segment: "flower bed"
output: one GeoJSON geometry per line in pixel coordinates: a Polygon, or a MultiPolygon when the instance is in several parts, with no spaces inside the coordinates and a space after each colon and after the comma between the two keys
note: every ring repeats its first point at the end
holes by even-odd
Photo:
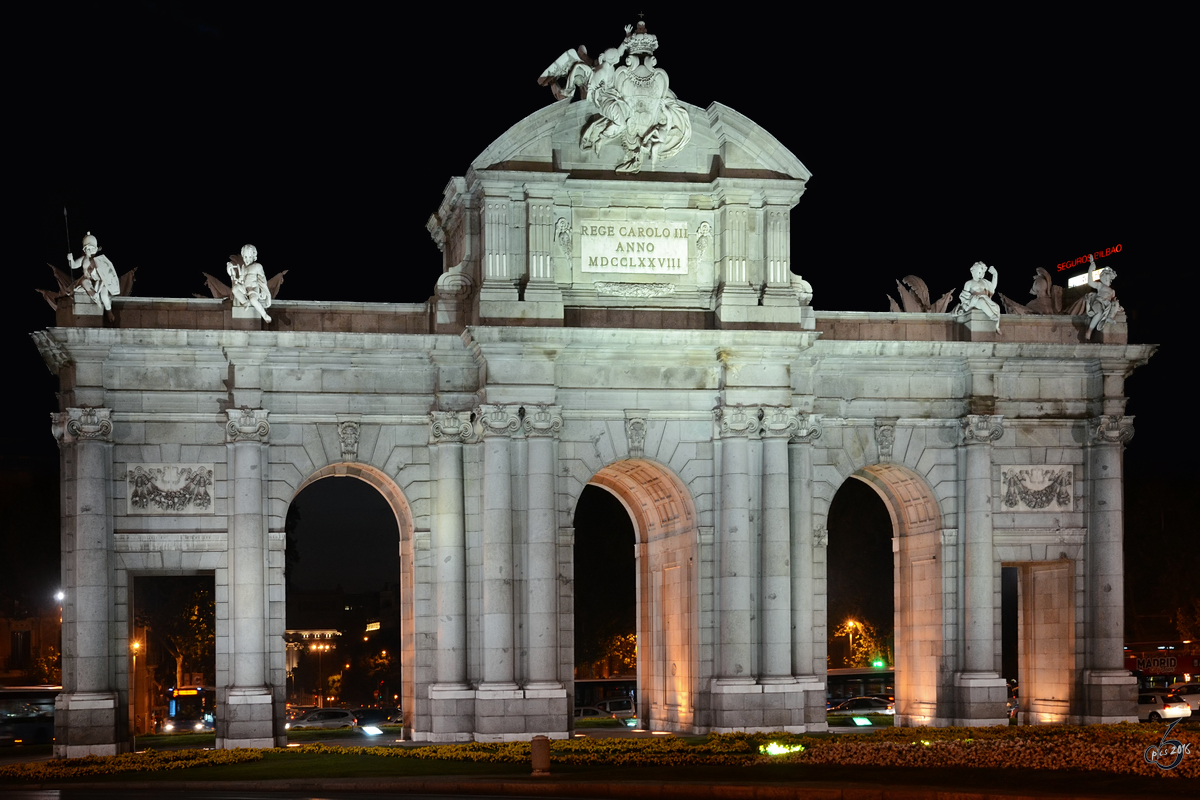
{"type": "Polygon", "coordinates": [[[128,753],[111,756],[96,756],[17,764],[0,767],[0,777],[17,779],[31,782],[111,774],[185,769],[196,767],[232,764],[263,760],[264,750],[242,748],[229,750],[178,750],[162,752],[150,750],[139,753],[128,753]]]}
{"type": "MultiPolygon", "coordinates": [[[[676,737],[575,739],[550,742],[552,764],[605,767],[628,766],[667,767],[714,765],[753,767],[769,763],[881,767],[997,768],[1031,770],[1066,770],[1187,778],[1200,777],[1200,731],[1176,728],[1170,737],[1197,750],[1182,757],[1174,769],[1164,770],[1145,759],[1146,749],[1159,746],[1166,726],[1125,724],[1100,726],[1033,726],[981,728],[894,728],[863,734],[812,736],[788,734],[714,734],[699,742],[676,737]]],[[[239,749],[222,751],[194,750],[140,753],[13,765],[0,768],[0,776],[31,782],[128,772],[172,770],[261,760],[266,750],[239,749]]],[[[344,754],[396,758],[508,763],[529,763],[529,742],[507,743],[475,743],[410,747],[345,747],[317,744],[268,751],[273,753],[344,754]]]]}

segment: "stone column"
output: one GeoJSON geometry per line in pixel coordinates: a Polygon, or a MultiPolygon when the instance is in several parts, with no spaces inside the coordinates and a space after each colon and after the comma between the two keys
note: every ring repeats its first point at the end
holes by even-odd
{"type": "Polygon", "coordinates": [[[112,518],[110,504],[112,472],[111,410],[106,408],[68,408],[65,412],[52,414],[52,430],[59,443],[62,463],[62,560],[64,593],[62,638],[63,654],[63,691],[56,701],[56,738],[54,750],[55,757],[77,757],[89,755],[111,755],[126,749],[117,711],[117,696],[112,682],[113,600],[111,585],[112,518]]]}
{"type": "Polygon", "coordinates": [[[754,610],[752,598],[754,584],[750,558],[751,510],[748,439],[759,431],[758,409],[733,406],[720,408],[720,433],[722,440],[720,559],[720,653],[718,681],[725,684],[755,683],[751,671],[751,620],[754,610]]]}
{"type": "Polygon", "coordinates": [[[792,672],[792,605],[791,510],[789,482],[788,440],[798,429],[798,419],[791,408],[766,408],[762,424],[763,454],[762,477],[762,529],[760,598],[762,641],[762,658],[759,683],[768,684],[793,683],[792,672]]]}
{"type": "Polygon", "coordinates": [[[437,657],[436,677],[438,689],[467,689],[467,653],[465,519],[463,464],[463,444],[474,439],[475,434],[469,412],[434,411],[431,416],[431,443],[436,447],[437,459],[434,541],[436,578],[437,638],[437,657]]]}
{"type": "Polygon", "coordinates": [[[520,420],[512,407],[501,405],[483,405],[476,411],[477,418],[481,425],[484,442],[482,598],[483,602],[483,682],[479,688],[483,690],[513,690],[517,688],[514,681],[513,552],[511,450],[511,436],[520,426],[520,420]]]}
{"type": "Polygon", "coordinates": [[[802,415],[788,445],[791,474],[789,484],[791,495],[790,511],[792,519],[792,546],[790,552],[792,571],[793,640],[792,645],[792,672],[794,676],[814,676],[813,629],[814,624],[813,583],[813,559],[812,442],[822,436],[816,415],[802,415]]]}
{"type": "Polygon", "coordinates": [[[554,438],[562,426],[561,407],[540,405],[527,407],[524,428],[528,443],[528,557],[527,598],[529,647],[527,689],[551,689],[561,687],[558,675],[557,552],[556,533],[554,438]]]}
{"type": "Polygon", "coordinates": [[[1134,434],[1131,416],[1104,415],[1089,421],[1088,461],[1087,578],[1088,659],[1085,723],[1106,723],[1131,719],[1136,711],[1134,704],[1136,681],[1124,667],[1123,535],[1124,531],[1123,498],[1123,450],[1134,434]]]}
{"type": "Polygon", "coordinates": [[[225,723],[218,739],[218,747],[274,747],[273,699],[267,673],[266,619],[267,615],[267,535],[263,503],[267,444],[270,427],[266,409],[239,408],[227,411],[227,478],[229,501],[228,560],[228,615],[230,649],[229,658],[230,685],[224,699],[226,704],[225,723]]]}
{"type": "Polygon", "coordinates": [[[965,661],[956,681],[959,691],[958,717],[965,724],[1002,724],[1004,719],[1005,684],[996,671],[994,654],[995,628],[995,568],[993,548],[992,491],[991,475],[992,443],[1003,436],[1002,416],[970,415],[963,419],[965,458],[965,511],[963,515],[964,549],[964,625],[965,661]]]}

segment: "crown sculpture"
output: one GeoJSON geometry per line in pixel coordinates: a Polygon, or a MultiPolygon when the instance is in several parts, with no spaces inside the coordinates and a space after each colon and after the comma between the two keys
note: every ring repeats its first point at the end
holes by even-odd
{"type": "Polygon", "coordinates": [[[667,72],[656,67],[657,37],[647,32],[643,21],[636,28],[625,26],[626,37],[619,47],[605,50],[593,61],[583,46],[563,53],[539,77],[539,85],[549,85],[556,99],[572,99],[578,89],[581,101],[593,103],[598,113],[582,130],[579,147],[598,153],[609,141],[617,140],[625,150],[625,160],[615,168],[618,173],[639,173],[648,157],[651,171],[659,160],[668,160],[680,152],[691,138],[691,121],[687,110],[670,90],[667,72]]]}

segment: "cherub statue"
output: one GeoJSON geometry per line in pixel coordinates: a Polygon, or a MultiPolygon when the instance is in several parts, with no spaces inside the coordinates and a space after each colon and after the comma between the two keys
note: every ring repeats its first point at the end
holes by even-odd
{"type": "Polygon", "coordinates": [[[266,322],[271,322],[271,318],[264,310],[272,304],[272,295],[261,263],[257,262],[257,250],[253,245],[247,244],[241,248],[240,255],[232,255],[227,265],[227,271],[232,281],[231,292],[235,305],[243,307],[253,307],[266,322]]]}
{"type": "Polygon", "coordinates": [[[995,291],[998,283],[998,273],[994,267],[988,267],[982,262],[977,262],[971,266],[971,280],[967,281],[959,295],[960,304],[955,311],[956,316],[965,315],[975,308],[984,312],[987,317],[995,322],[997,333],[999,330],[1000,306],[991,298],[995,291]],[[985,271],[993,277],[990,281],[984,278],[985,271]]]}
{"type": "Polygon", "coordinates": [[[1116,316],[1123,311],[1117,300],[1116,292],[1111,286],[1112,282],[1117,276],[1115,271],[1109,267],[1104,268],[1099,275],[1099,280],[1093,280],[1091,276],[1094,269],[1094,258],[1089,254],[1088,280],[1087,285],[1096,291],[1088,295],[1083,300],[1085,313],[1090,317],[1089,326],[1084,338],[1090,340],[1093,330],[1103,330],[1106,324],[1115,320],[1116,316]]]}
{"type": "Polygon", "coordinates": [[[82,240],[83,255],[78,259],[74,259],[72,254],[68,252],[68,263],[72,270],[81,269],[83,274],[80,284],[89,297],[111,317],[111,297],[121,294],[120,282],[111,261],[105,256],[99,254],[98,240],[89,231],[82,240]]]}

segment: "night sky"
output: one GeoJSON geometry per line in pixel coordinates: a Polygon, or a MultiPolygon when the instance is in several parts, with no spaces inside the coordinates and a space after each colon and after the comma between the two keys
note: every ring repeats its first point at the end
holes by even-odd
{"type": "MultiPolygon", "coordinates": [[[[17,413],[4,438],[4,462],[53,482],[58,466],[48,423],[56,386],[27,335],[54,322],[52,312],[33,290],[55,286],[46,261],[62,267],[67,250],[62,209],[69,208],[72,252],[90,229],[120,273],[138,267],[135,295],[181,297],[205,292],[201,270],[223,276],[226,257],[248,241],[256,245],[268,275],[289,269],[280,299],[420,302],[431,296],[441,256],[423,227],[448,181],[506,129],[553,100],[535,79],[563,50],[585,43],[592,54],[618,45],[637,10],[549,8],[526,14],[390,6],[273,8],[240,4],[142,2],[78,7],[47,3],[13,37],[9,129],[19,142],[8,150],[8,333],[10,414],[17,413]]],[[[1176,67],[1170,20],[1139,19],[1135,12],[1059,20],[991,8],[942,14],[904,6],[880,13],[857,7],[840,16],[805,9],[737,16],[650,6],[644,21],[659,40],[658,60],[680,100],[703,107],[718,99],[764,126],[814,173],[793,217],[793,268],[813,284],[817,309],[886,311],[897,278],[916,273],[936,296],[961,286],[976,259],[998,267],[1001,292],[1025,302],[1034,271],[1121,243],[1123,252],[1104,261],[1120,273],[1114,286],[1129,314],[1131,341],[1163,343],[1159,354],[1126,384],[1138,432],[1127,452],[1129,564],[1136,572],[1129,604],[1152,616],[1195,593],[1179,575],[1163,575],[1158,553],[1195,538],[1196,493],[1175,463],[1190,399],[1171,407],[1193,363],[1181,346],[1192,315],[1175,311],[1193,266],[1185,231],[1194,229],[1195,203],[1186,192],[1196,162],[1183,110],[1193,105],[1192,66],[1176,67]]]]}

